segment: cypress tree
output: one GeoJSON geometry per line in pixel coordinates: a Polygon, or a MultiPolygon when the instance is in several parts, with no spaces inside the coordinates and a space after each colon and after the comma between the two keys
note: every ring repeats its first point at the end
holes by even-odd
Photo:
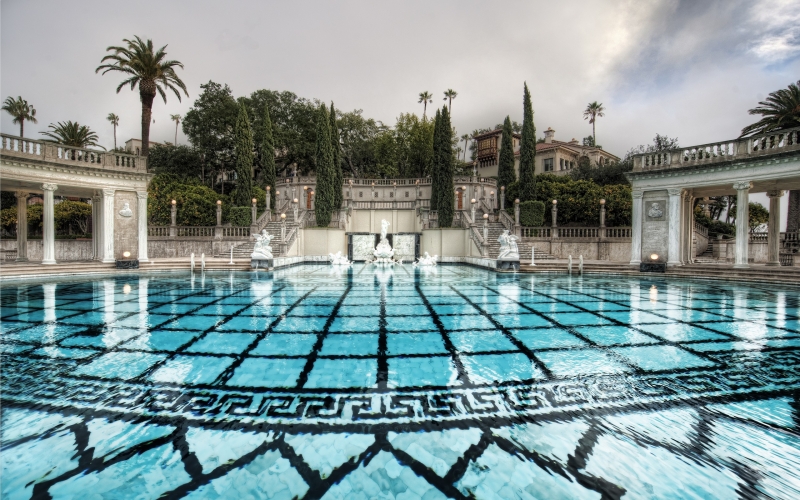
{"type": "Polygon", "coordinates": [[[453,180],[455,167],[452,144],[453,134],[448,110],[446,106],[442,109],[439,139],[440,139],[440,148],[439,152],[440,160],[439,187],[438,215],[439,221],[439,227],[451,227],[453,222],[455,197],[453,180]]]}
{"type": "Polygon", "coordinates": [[[331,102],[330,111],[330,128],[333,163],[333,167],[335,176],[334,189],[334,201],[333,210],[335,211],[341,208],[343,200],[343,174],[341,162],[340,143],[340,138],[337,123],[336,113],[333,102],[331,102]]]}
{"type": "Polygon", "coordinates": [[[270,186],[270,205],[274,210],[275,204],[276,168],[274,150],[274,140],[271,121],[268,106],[265,105],[259,130],[257,134],[257,148],[265,187],[270,186]]]}
{"type": "Polygon", "coordinates": [[[513,134],[510,118],[508,115],[505,119],[502,131],[501,147],[500,149],[498,173],[498,182],[500,186],[505,186],[506,188],[516,181],[516,173],[514,169],[513,134]]]}
{"type": "Polygon", "coordinates": [[[317,121],[315,157],[316,157],[316,175],[317,179],[315,201],[316,222],[319,227],[327,227],[331,220],[335,200],[334,187],[335,179],[331,141],[329,116],[325,105],[320,105],[317,121]]]}
{"type": "Polygon", "coordinates": [[[439,158],[441,129],[441,112],[437,109],[434,120],[433,143],[433,151],[431,169],[431,188],[430,211],[437,211],[438,207],[440,186],[439,185],[440,162],[439,158]]]}
{"type": "Polygon", "coordinates": [[[234,205],[242,207],[251,206],[252,190],[252,177],[254,161],[254,145],[253,136],[247,112],[243,103],[240,103],[238,116],[235,124],[234,131],[235,170],[237,175],[236,187],[232,196],[234,205]]]}
{"type": "Polygon", "coordinates": [[[523,126],[521,136],[520,165],[519,167],[520,177],[520,199],[522,202],[535,200],[535,185],[534,172],[536,149],[535,129],[532,105],[531,100],[531,96],[526,83],[524,84],[524,105],[523,126]]]}

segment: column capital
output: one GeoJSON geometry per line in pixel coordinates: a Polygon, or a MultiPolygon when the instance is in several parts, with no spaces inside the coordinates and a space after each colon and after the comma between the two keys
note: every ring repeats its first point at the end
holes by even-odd
{"type": "Polygon", "coordinates": [[[14,193],[17,199],[26,199],[30,197],[30,193],[25,191],[15,191],[15,193],[14,193]]]}
{"type": "Polygon", "coordinates": [[[771,190],[766,193],[769,198],[779,198],[783,196],[785,192],[786,191],[780,190],[771,190]]]}
{"type": "Polygon", "coordinates": [[[753,184],[749,181],[738,181],[733,184],[733,188],[738,191],[747,190],[751,189],[753,184]]]}
{"type": "Polygon", "coordinates": [[[670,196],[679,196],[682,194],[683,190],[682,188],[669,188],[667,191],[670,196]]]}
{"type": "Polygon", "coordinates": [[[636,199],[637,198],[642,198],[643,196],[643,191],[634,190],[636,191],[632,191],[632,198],[636,199]]]}
{"type": "Polygon", "coordinates": [[[41,188],[45,191],[54,191],[58,189],[58,187],[56,184],[48,183],[44,183],[41,188]]]}
{"type": "Polygon", "coordinates": [[[148,192],[146,191],[137,191],[136,194],[138,199],[142,200],[142,199],[146,200],[148,197],[148,192]]]}
{"type": "Polygon", "coordinates": [[[101,192],[103,197],[113,197],[115,194],[115,189],[102,189],[101,192]]]}

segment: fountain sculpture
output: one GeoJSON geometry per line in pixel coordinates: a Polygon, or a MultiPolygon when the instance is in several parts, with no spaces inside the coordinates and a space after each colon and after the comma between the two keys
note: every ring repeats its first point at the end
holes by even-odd
{"type": "Polygon", "coordinates": [[[517,242],[518,238],[516,235],[509,234],[509,230],[504,230],[497,240],[500,244],[500,251],[497,260],[497,270],[508,269],[519,270],[520,258],[517,242]]]}
{"type": "Polygon", "coordinates": [[[414,262],[413,266],[437,266],[437,259],[438,255],[430,256],[428,252],[426,251],[423,256],[419,257],[418,262],[414,262]]]}
{"type": "Polygon", "coordinates": [[[274,237],[268,233],[265,228],[260,234],[251,234],[256,241],[251,256],[251,267],[255,269],[262,268],[269,268],[273,267],[273,260],[272,247],[270,246],[270,242],[274,237]]]}
{"type": "Polygon", "coordinates": [[[375,259],[372,263],[379,264],[393,264],[397,262],[394,259],[394,250],[391,246],[387,238],[387,232],[390,224],[387,220],[383,219],[381,222],[381,233],[380,240],[373,253],[375,259]]]}
{"type": "Polygon", "coordinates": [[[329,253],[330,260],[332,265],[337,266],[349,266],[352,264],[347,258],[347,257],[342,255],[340,250],[335,254],[329,253]]]}

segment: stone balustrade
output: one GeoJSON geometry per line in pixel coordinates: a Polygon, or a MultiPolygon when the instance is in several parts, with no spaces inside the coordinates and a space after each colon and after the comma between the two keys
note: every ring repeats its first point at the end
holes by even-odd
{"type": "Polygon", "coordinates": [[[0,134],[0,154],[7,157],[15,157],[21,159],[46,161],[52,163],[74,166],[80,166],[110,170],[136,172],[147,172],[147,159],[144,157],[122,153],[104,151],[72,147],[50,142],[26,139],[5,134],[0,134]]]}
{"type": "Polygon", "coordinates": [[[634,164],[633,171],[641,171],[658,170],[710,164],[740,159],[744,160],[756,157],[781,154],[785,152],[800,150],[800,128],[784,130],[760,134],[749,137],[687,147],[657,152],[643,153],[633,157],[634,164]]]}

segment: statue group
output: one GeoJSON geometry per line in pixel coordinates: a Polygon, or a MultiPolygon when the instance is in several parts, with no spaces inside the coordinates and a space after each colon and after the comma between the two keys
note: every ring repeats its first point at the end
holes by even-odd
{"type": "Polygon", "coordinates": [[[505,230],[498,238],[497,240],[500,244],[500,252],[497,259],[507,261],[519,261],[520,257],[517,242],[519,238],[515,235],[509,234],[509,230],[505,230]]]}
{"type": "Polygon", "coordinates": [[[270,235],[265,229],[259,234],[252,234],[252,237],[255,238],[256,242],[251,255],[251,260],[269,260],[273,259],[272,248],[270,243],[274,236],[270,235]]]}
{"type": "Polygon", "coordinates": [[[394,259],[394,250],[391,246],[387,238],[387,233],[390,223],[385,219],[381,221],[381,230],[380,239],[378,244],[373,252],[375,259],[372,263],[379,264],[393,264],[397,262],[394,259]]]}

